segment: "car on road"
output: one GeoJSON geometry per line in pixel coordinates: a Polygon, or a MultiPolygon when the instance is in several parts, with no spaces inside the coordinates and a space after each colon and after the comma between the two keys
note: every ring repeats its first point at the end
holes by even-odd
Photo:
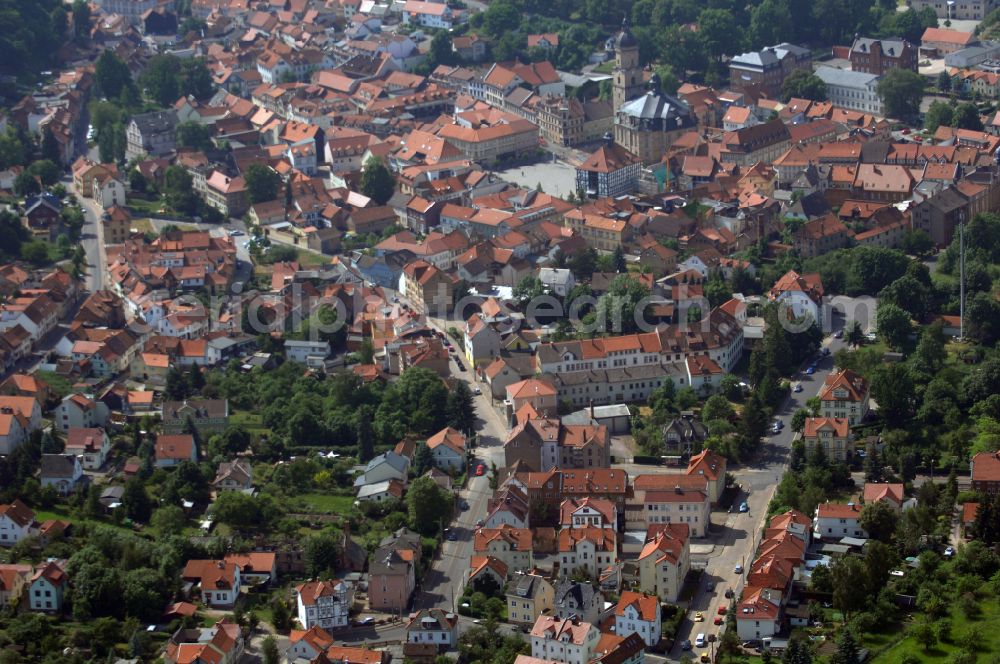
{"type": "Polygon", "coordinates": [[[792,392],[798,393],[802,392],[802,388],[801,384],[797,383],[796,383],[793,388],[792,392]]]}
{"type": "Polygon", "coordinates": [[[470,507],[468,502],[464,500],[460,502],[460,509],[463,511],[468,511],[470,507]]]}
{"type": "Polygon", "coordinates": [[[457,354],[454,359],[455,359],[455,362],[458,367],[460,371],[464,372],[465,368],[462,362],[458,359],[457,354]]]}
{"type": "Polygon", "coordinates": [[[233,229],[228,232],[230,236],[234,237],[243,236],[244,232],[238,229],[233,229]]]}
{"type": "Polygon", "coordinates": [[[784,423],[782,420],[778,419],[774,421],[774,426],[779,429],[779,430],[784,428],[784,423]]]}
{"type": "Polygon", "coordinates": [[[719,626],[717,625],[722,625],[724,621],[724,617],[722,616],[716,616],[713,621],[713,624],[719,626]]]}
{"type": "Polygon", "coordinates": [[[739,512],[742,513],[747,513],[749,510],[748,505],[746,502],[742,502],[739,507],[739,512]]]}
{"type": "Polygon", "coordinates": [[[834,333],[833,337],[840,340],[843,336],[843,332],[842,330],[838,330],[834,333]]]}
{"type": "Polygon", "coordinates": [[[946,557],[952,557],[955,553],[955,549],[951,546],[949,546],[945,548],[943,555],[946,557]]]}
{"type": "Polygon", "coordinates": [[[830,355],[831,351],[829,347],[824,347],[821,352],[822,356],[826,357],[830,355]]]}
{"type": "Polygon", "coordinates": [[[734,573],[738,574],[742,574],[743,572],[743,567],[741,564],[737,564],[734,568],[734,573]]]}
{"type": "Polygon", "coordinates": [[[457,533],[454,531],[449,531],[447,534],[447,539],[450,541],[456,541],[458,538],[457,533]]]}
{"type": "Polygon", "coordinates": [[[704,616],[702,612],[696,612],[696,613],[693,619],[694,622],[701,622],[704,620],[704,616]]]}
{"type": "Polygon", "coordinates": [[[728,608],[724,605],[720,605],[717,610],[718,615],[722,616],[726,615],[728,608]]]}
{"type": "Polygon", "coordinates": [[[682,651],[690,651],[692,646],[691,642],[689,639],[685,639],[687,640],[682,641],[681,646],[682,651]]]}
{"type": "Polygon", "coordinates": [[[706,637],[704,633],[699,633],[696,637],[695,642],[695,646],[699,648],[705,647],[707,645],[707,641],[706,637]]]}
{"type": "Polygon", "coordinates": [[[815,372],[815,367],[811,366],[805,370],[805,374],[809,375],[813,375],[815,372]]]}
{"type": "Polygon", "coordinates": [[[715,583],[710,581],[706,583],[706,590],[710,592],[714,591],[715,587],[715,583]]]}
{"type": "Polygon", "coordinates": [[[734,592],[731,588],[727,588],[724,595],[728,600],[734,596],[734,592]]]}
{"type": "Polygon", "coordinates": [[[476,468],[475,473],[476,476],[483,476],[485,472],[485,467],[483,464],[479,464],[476,468]]]}

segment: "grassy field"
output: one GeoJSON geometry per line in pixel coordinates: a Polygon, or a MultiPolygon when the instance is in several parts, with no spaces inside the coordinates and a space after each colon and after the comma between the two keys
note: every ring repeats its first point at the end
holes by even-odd
{"type": "MultiPolygon", "coordinates": [[[[911,655],[921,662],[942,662],[968,644],[972,635],[978,640],[979,661],[991,661],[990,656],[996,657],[1000,652],[1000,606],[994,601],[987,600],[980,603],[982,614],[977,620],[971,620],[965,616],[963,612],[957,609],[951,614],[952,630],[952,638],[950,643],[939,643],[927,651],[913,637],[908,636],[881,652],[871,660],[873,664],[895,664],[903,660],[904,656],[911,655]]],[[[876,652],[881,644],[890,643],[895,635],[887,635],[880,645],[879,639],[883,635],[874,635],[875,641],[866,635],[865,646],[876,652]]]]}
{"type": "Polygon", "coordinates": [[[235,410],[230,417],[230,425],[240,425],[250,433],[258,435],[270,435],[271,431],[268,427],[264,426],[260,414],[247,411],[235,410]]]}
{"type": "Polygon", "coordinates": [[[304,501],[312,513],[321,514],[343,514],[349,511],[353,507],[354,497],[349,495],[334,495],[313,493],[299,495],[298,498],[304,501]]]}

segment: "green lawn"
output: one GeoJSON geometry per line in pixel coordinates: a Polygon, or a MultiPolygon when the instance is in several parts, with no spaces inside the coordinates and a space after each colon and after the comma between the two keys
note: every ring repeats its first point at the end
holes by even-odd
{"type": "Polygon", "coordinates": [[[344,514],[352,509],[355,498],[350,495],[336,495],[313,493],[307,493],[297,497],[305,502],[311,512],[319,514],[344,514]]]}
{"type": "Polygon", "coordinates": [[[298,261],[301,267],[316,267],[328,264],[332,258],[323,254],[314,252],[310,250],[300,248],[298,251],[298,261]]]}
{"type": "MultiPolygon", "coordinates": [[[[952,631],[951,643],[939,643],[929,650],[925,650],[913,637],[908,636],[877,655],[870,661],[874,664],[898,664],[908,653],[921,662],[943,662],[954,653],[959,651],[969,640],[968,636],[974,634],[978,641],[979,661],[992,661],[989,656],[996,657],[1000,652],[1000,606],[992,598],[980,602],[982,613],[978,619],[970,620],[957,608],[951,613],[952,631]]],[[[876,652],[881,645],[893,641],[894,634],[888,635],[866,635],[865,645],[876,652]]]]}
{"type": "Polygon", "coordinates": [[[262,423],[262,419],[260,414],[247,411],[235,410],[230,417],[230,424],[234,426],[239,425],[252,434],[263,435],[271,435],[271,430],[262,423]]]}

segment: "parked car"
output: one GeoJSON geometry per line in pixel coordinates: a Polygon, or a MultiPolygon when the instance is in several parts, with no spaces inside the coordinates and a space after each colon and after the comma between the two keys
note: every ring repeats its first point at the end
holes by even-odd
{"type": "Polygon", "coordinates": [[[694,622],[701,622],[704,620],[704,616],[702,612],[696,612],[696,613],[693,619],[694,622]]]}
{"type": "Polygon", "coordinates": [[[833,337],[840,340],[843,336],[843,330],[838,330],[834,333],[833,337]]]}
{"type": "Polygon", "coordinates": [[[456,541],[458,538],[457,533],[454,531],[449,531],[447,534],[447,539],[450,541],[456,541]]]}
{"type": "Polygon", "coordinates": [[[943,555],[947,557],[952,557],[955,553],[955,549],[951,546],[949,546],[945,548],[944,553],[943,555]]]}
{"type": "Polygon", "coordinates": [[[813,375],[815,372],[815,367],[811,366],[805,370],[805,374],[809,375],[813,375]]]}
{"type": "Polygon", "coordinates": [[[797,383],[796,383],[793,388],[792,392],[798,393],[802,392],[802,388],[801,384],[797,383]]]}
{"type": "Polygon", "coordinates": [[[466,511],[470,508],[469,504],[466,500],[462,500],[460,504],[460,508],[462,511],[466,511]]]}
{"type": "Polygon", "coordinates": [[[724,621],[724,617],[720,616],[716,616],[713,621],[713,624],[719,626],[717,625],[722,625],[724,621]]]}
{"type": "Polygon", "coordinates": [[[743,567],[741,564],[737,564],[734,568],[734,573],[737,574],[742,574],[743,572],[743,567]]]}
{"type": "Polygon", "coordinates": [[[746,502],[742,502],[739,507],[739,512],[742,513],[747,513],[749,510],[748,505],[746,502]]]}
{"type": "Polygon", "coordinates": [[[481,389],[478,387],[474,387],[472,391],[473,394],[477,396],[481,395],[482,393],[481,389]]]}
{"type": "Polygon", "coordinates": [[[718,615],[722,616],[726,615],[727,611],[727,606],[723,605],[720,605],[717,610],[718,615]]]}
{"type": "Polygon", "coordinates": [[[688,638],[681,643],[681,647],[682,651],[690,651],[692,646],[691,647],[691,642],[688,638]]]}

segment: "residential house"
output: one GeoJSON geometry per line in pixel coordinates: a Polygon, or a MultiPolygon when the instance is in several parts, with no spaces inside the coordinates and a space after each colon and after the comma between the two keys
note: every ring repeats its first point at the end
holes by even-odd
{"type": "Polygon", "coordinates": [[[825,418],[846,418],[849,426],[854,426],[862,422],[869,410],[869,383],[864,377],[849,369],[842,369],[828,374],[819,393],[820,403],[820,415],[825,418]]]}
{"type": "Polygon", "coordinates": [[[71,394],[66,396],[56,410],[56,421],[61,429],[68,432],[72,428],[91,428],[106,427],[108,419],[108,407],[102,402],[96,401],[82,394],[71,394]]]}
{"type": "Polygon", "coordinates": [[[355,479],[354,485],[356,489],[365,485],[395,479],[401,481],[405,486],[410,463],[410,459],[391,450],[372,458],[367,465],[364,473],[355,479]]]}
{"type": "Polygon", "coordinates": [[[628,591],[623,591],[615,608],[615,634],[622,637],[635,633],[639,634],[646,646],[653,646],[660,642],[661,634],[661,619],[660,602],[658,596],[628,591]]]}
{"type": "Polygon", "coordinates": [[[508,609],[508,621],[517,624],[529,624],[533,625],[539,616],[551,614],[554,608],[554,602],[555,590],[546,578],[537,573],[521,573],[515,574],[509,584],[506,597],[508,609]]]}
{"type": "Polygon", "coordinates": [[[771,637],[779,633],[781,629],[781,611],[780,600],[776,597],[772,599],[772,591],[764,588],[747,588],[744,592],[743,597],[736,607],[736,616],[737,633],[741,641],[753,640],[758,641],[765,637],[771,637]]]}
{"type": "Polygon", "coordinates": [[[602,634],[596,625],[576,619],[563,619],[543,615],[538,618],[532,628],[530,635],[532,657],[568,664],[588,664],[602,634]]]}
{"type": "Polygon", "coordinates": [[[458,635],[458,615],[438,608],[432,608],[418,611],[410,615],[405,627],[407,643],[416,644],[433,644],[441,651],[451,649],[457,645],[458,635]]]}
{"type": "Polygon", "coordinates": [[[563,528],[558,533],[558,552],[559,576],[565,578],[581,573],[594,580],[598,579],[601,571],[612,564],[617,558],[617,539],[614,528],[605,528],[584,527],[580,528],[563,528]]]}
{"type": "Polygon", "coordinates": [[[452,276],[442,271],[433,265],[421,259],[411,262],[404,267],[400,282],[400,290],[413,306],[418,313],[432,315],[445,315],[452,310],[455,281],[452,276]]]}
{"type": "Polygon", "coordinates": [[[463,330],[463,349],[469,365],[474,368],[482,364],[490,362],[500,355],[501,341],[501,335],[483,314],[475,313],[467,321],[463,330]]]}
{"type": "Polygon", "coordinates": [[[880,77],[875,74],[861,72],[849,71],[827,66],[819,66],[814,73],[825,83],[828,99],[834,106],[854,111],[882,116],[884,112],[882,99],[878,96],[877,85],[880,77]]]}
{"type": "Polygon", "coordinates": [[[173,109],[133,115],[126,129],[126,159],[131,160],[146,156],[157,157],[170,153],[175,149],[175,133],[178,120],[176,113],[173,109]]]}
{"type": "Polygon", "coordinates": [[[315,661],[326,652],[328,648],[334,645],[334,639],[330,634],[320,627],[314,625],[306,630],[291,629],[289,637],[289,647],[285,654],[285,658],[290,662],[295,662],[301,660],[311,662],[315,661]]]}
{"type": "Polygon", "coordinates": [[[934,27],[927,27],[924,32],[921,39],[921,49],[929,51],[936,51],[939,56],[944,56],[963,49],[969,48],[979,43],[975,33],[934,27]]]}
{"type": "Polygon", "coordinates": [[[242,629],[229,618],[224,618],[211,627],[203,628],[178,629],[169,639],[163,659],[167,664],[237,664],[243,656],[245,644],[242,629]]]}
{"type": "Polygon", "coordinates": [[[243,457],[232,461],[225,461],[220,463],[215,477],[211,484],[216,492],[226,491],[247,491],[252,489],[252,469],[249,461],[243,457]]]}
{"type": "Polygon", "coordinates": [[[506,584],[509,575],[509,571],[505,563],[490,556],[472,556],[470,560],[470,567],[466,583],[473,588],[491,594],[496,591],[503,589],[506,584]]]}
{"type": "Polygon", "coordinates": [[[692,537],[703,537],[710,523],[710,502],[708,494],[708,479],[699,475],[647,475],[638,475],[633,482],[633,497],[626,506],[626,522],[644,528],[652,525],[678,523],[688,525],[692,537]]]}
{"type": "Polygon", "coordinates": [[[564,499],[560,505],[560,526],[564,528],[597,528],[602,529],[607,528],[618,529],[617,511],[614,503],[603,498],[589,496],[581,499],[574,498],[564,499]]]}
{"type": "Polygon", "coordinates": [[[813,521],[813,537],[820,540],[836,542],[845,537],[860,538],[868,538],[867,534],[859,522],[862,506],[856,503],[834,503],[826,502],[817,506],[813,521]]]}
{"type": "Polygon", "coordinates": [[[979,452],[972,456],[970,463],[971,486],[974,491],[991,494],[1000,490],[1000,452],[979,452]]]}
{"type": "Polygon", "coordinates": [[[533,543],[531,530],[504,525],[495,529],[481,528],[476,531],[474,537],[474,550],[477,555],[490,556],[503,562],[511,572],[532,570],[532,559],[533,543]]]}
{"type": "Polygon", "coordinates": [[[690,567],[689,527],[684,523],[659,524],[652,528],[653,534],[644,545],[638,557],[639,588],[643,593],[655,595],[663,602],[676,602],[679,596],[690,567]]]}
{"type": "Polygon", "coordinates": [[[642,168],[642,163],[637,156],[621,146],[614,143],[613,138],[609,132],[604,143],[581,164],[576,167],[576,184],[578,192],[584,192],[590,198],[615,198],[637,190],[642,168]]]}
{"type": "Polygon", "coordinates": [[[405,486],[401,480],[393,478],[387,480],[366,484],[360,487],[357,494],[357,500],[360,502],[374,502],[378,503],[393,500],[401,500],[405,492],[405,486]]]}
{"type": "Polygon", "coordinates": [[[242,553],[227,554],[224,558],[224,563],[233,563],[239,566],[241,582],[247,586],[272,584],[278,580],[277,563],[277,554],[273,551],[252,551],[248,553],[242,553]]]}
{"type": "Polygon", "coordinates": [[[64,562],[51,560],[37,566],[28,587],[29,602],[28,607],[31,611],[37,611],[49,613],[57,613],[62,610],[64,597],[68,587],[68,578],[64,566],[64,562]]]}
{"type": "Polygon", "coordinates": [[[115,246],[124,243],[130,234],[132,218],[127,208],[119,205],[115,205],[106,210],[101,218],[101,223],[103,227],[104,243],[106,245],[115,246]]]}
{"type": "Polygon", "coordinates": [[[862,498],[862,502],[866,504],[877,502],[881,502],[892,508],[895,512],[900,513],[907,501],[903,483],[882,483],[866,482],[863,489],[862,498]]]}
{"type": "Polygon", "coordinates": [[[881,76],[893,69],[901,69],[917,72],[918,48],[904,39],[875,39],[859,37],[854,40],[849,55],[852,71],[881,76]]]}
{"type": "Polygon", "coordinates": [[[686,475],[705,477],[707,481],[709,498],[712,504],[717,504],[725,488],[727,459],[711,450],[706,449],[690,458],[686,471],[686,475]]]}
{"type": "Polygon", "coordinates": [[[596,624],[604,608],[604,597],[596,585],[588,582],[582,582],[569,579],[562,579],[557,585],[554,594],[554,603],[555,617],[562,620],[578,619],[585,622],[596,624]]]}
{"type": "Polygon", "coordinates": [[[66,434],[65,452],[81,457],[82,467],[86,470],[100,470],[103,466],[110,451],[110,440],[105,430],[101,428],[70,428],[66,434]]]}
{"type": "Polygon", "coordinates": [[[0,564],[0,607],[18,607],[34,571],[30,564],[0,564]]]}
{"type": "Polygon", "coordinates": [[[348,600],[348,592],[346,582],[339,580],[319,580],[296,585],[297,616],[300,624],[307,630],[317,627],[329,630],[348,626],[350,604],[348,600]]]}
{"type": "Polygon", "coordinates": [[[227,399],[190,399],[182,401],[164,401],[162,408],[163,432],[169,434],[182,433],[188,425],[189,419],[201,436],[224,432],[228,426],[229,418],[229,405],[227,399]]]}
{"type": "Polygon", "coordinates": [[[29,507],[19,500],[14,500],[11,504],[0,504],[0,546],[10,547],[29,536],[35,521],[35,514],[29,507]]]}
{"type": "Polygon", "coordinates": [[[802,319],[807,316],[813,321],[818,324],[822,322],[822,300],[824,292],[823,287],[819,274],[812,274],[800,275],[792,269],[777,281],[768,293],[768,299],[773,302],[777,302],[781,310],[779,315],[784,315],[790,322],[802,319]]]}
{"type": "Polygon", "coordinates": [[[806,417],[803,435],[807,456],[811,458],[821,449],[826,459],[837,462],[847,462],[851,456],[849,424],[847,418],[806,417]]]}
{"type": "Polygon", "coordinates": [[[437,468],[460,472],[465,468],[466,458],[466,438],[464,434],[450,427],[447,427],[427,439],[426,444],[431,451],[434,463],[437,468]]]}
{"type": "Polygon", "coordinates": [[[194,559],[187,562],[182,573],[182,580],[195,584],[200,590],[202,601],[208,606],[214,608],[231,608],[239,597],[242,580],[240,566],[234,562],[228,562],[221,560],[214,560],[194,559]]]}
{"type": "Polygon", "coordinates": [[[10,454],[25,441],[32,432],[40,428],[42,423],[40,403],[33,397],[27,396],[0,396],[0,457],[10,454]]]}
{"type": "Polygon", "coordinates": [[[179,465],[185,461],[198,462],[198,453],[194,437],[190,434],[161,434],[156,437],[155,449],[155,466],[162,468],[167,468],[179,465]]]}
{"type": "Polygon", "coordinates": [[[53,487],[59,495],[68,495],[74,491],[83,479],[83,470],[80,457],[74,454],[42,454],[41,462],[40,480],[42,487],[53,487]]]}
{"type": "Polygon", "coordinates": [[[779,98],[784,79],[794,71],[799,69],[810,71],[812,67],[811,54],[809,49],[786,43],[764,48],[758,51],[745,53],[734,56],[729,62],[730,88],[736,91],[762,93],[773,99],[779,98]]]}

